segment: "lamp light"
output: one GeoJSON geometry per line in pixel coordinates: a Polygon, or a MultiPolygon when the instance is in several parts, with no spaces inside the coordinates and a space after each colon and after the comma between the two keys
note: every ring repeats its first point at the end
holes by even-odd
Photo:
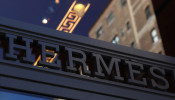
{"type": "Polygon", "coordinates": [[[77,4],[75,5],[73,10],[75,11],[77,15],[81,17],[82,16],[83,16],[85,8],[85,6],[84,5],[79,3],[80,4],[77,4]]]}
{"type": "Polygon", "coordinates": [[[44,18],[42,21],[43,24],[47,24],[48,23],[48,19],[44,18]]]}

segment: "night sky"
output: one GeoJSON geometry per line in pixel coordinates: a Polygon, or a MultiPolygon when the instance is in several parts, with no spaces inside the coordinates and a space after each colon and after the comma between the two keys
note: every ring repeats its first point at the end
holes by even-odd
{"type": "MultiPolygon", "coordinates": [[[[64,16],[67,12],[70,6],[73,2],[75,0],[60,0],[60,2],[59,4],[55,4],[54,0],[1,0],[0,5],[0,16],[3,17],[21,21],[24,22],[37,25],[54,29],[58,26],[64,16]],[[45,18],[45,17],[50,19],[48,24],[42,24],[42,19],[45,18]]],[[[88,36],[88,32],[89,30],[95,22],[111,0],[77,0],[78,2],[86,5],[88,3],[92,4],[78,25],[75,29],[73,33],[74,34],[76,34],[84,36],[88,36]]],[[[0,89],[0,100],[50,100],[50,98],[31,96],[25,95],[23,94],[10,92],[6,91],[1,91],[0,89]]]]}
{"type": "MultiPolygon", "coordinates": [[[[58,4],[55,3],[54,0],[1,0],[0,7],[0,16],[17,20],[33,24],[50,28],[55,29],[59,24],[73,2],[75,0],[60,0],[60,3],[58,4]],[[46,17],[50,19],[49,23],[47,24],[42,24],[42,20],[45,16],[46,17]]],[[[78,3],[81,3],[85,5],[88,3],[92,4],[74,31],[73,34],[83,35],[84,36],[88,36],[88,32],[89,30],[109,3],[112,0],[77,0],[78,3]]]]}

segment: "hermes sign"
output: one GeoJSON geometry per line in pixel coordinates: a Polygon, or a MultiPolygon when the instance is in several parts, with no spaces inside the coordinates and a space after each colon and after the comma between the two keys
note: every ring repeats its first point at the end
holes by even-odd
{"type": "Polygon", "coordinates": [[[92,51],[88,51],[78,48],[71,46],[64,46],[63,44],[55,43],[56,42],[51,43],[46,41],[42,41],[21,36],[4,33],[0,33],[0,60],[4,60],[11,61],[28,64],[34,67],[39,67],[61,71],[68,73],[71,73],[84,76],[85,77],[90,77],[95,79],[99,79],[111,81],[119,83],[128,84],[145,88],[155,89],[161,91],[166,91],[171,93],[175,93],[175,70],[162,65],[146,63],[135,61],[131,59],[124,59],[114,55],[112,56],[107,54],[99,53],[101,54],[92,51]]]}

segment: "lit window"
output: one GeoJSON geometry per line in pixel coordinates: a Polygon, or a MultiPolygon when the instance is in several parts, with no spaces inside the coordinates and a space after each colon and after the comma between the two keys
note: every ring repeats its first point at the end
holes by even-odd
{"type": "Polygon", "coordinates": [[[113,44],[119,44],[119,38],[117,34],[112,41],[113,44]]]}
{"type": "Polygon", "coordinates": [[[123,8],[126,4],[126,0],[121,0],[121,4],[123,8]]]}
{"type": "Polygon", "coordinates": [[[147,6],[145,10],[146,18],[149,19],[151,17],[150,6],[147,6]]]}
{"type": "Polygon", "coordinates": [[[98,29],[97,34],[97,38],[98,38],[102,35],[103,31],[102,26],[98,29]]]}
{"type": "Polygon", "coordinates": [[[131,27],[130,24],[129,20],[126,24],[127,28],[127,30],[130,30],[131,27]]]}
{"type": "Polygon", "coordinates": [[[159,39],[157,33],[156,29],[154,29],[151,31],[151,35],[152,37],[153,43],[157,43],[159,39]]]}
{"type": "Polygon", "coordinates": [[[111,25],[114,20],[114,16],[112,11],[107,18],[107,21],[108,25],[111,25]]]}

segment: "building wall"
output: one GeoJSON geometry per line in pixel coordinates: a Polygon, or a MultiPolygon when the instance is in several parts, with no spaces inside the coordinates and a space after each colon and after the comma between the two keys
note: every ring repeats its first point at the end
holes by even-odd
{"type": "Polygon", "coordinates": [[[157,24],[155,14],[153,9],[151,0],[127,0],[122,4],[122,0],[111,0],[110,4],[108,6],[93,26],[89,31],[89,37],[109,42],[112,42],[117,35],[119,40],[117,44],[133,47],[144,50],[157,53],[161,53],[164,54],[164,50],[162,44],[161,38],[157,24]],[[156,40],[155,44],[154,42],[151,33],[155,28],[156,32],[156,37],[158,37],[158,41],[156,40]],[[108,22],[110,14],[113,13],[113,16],[112,21],[108,22]],[[102,34],[98,35],[98,32],[101,27],[102,31],[102,34]],[[148,13],[146,16],[146,12],[148,13]],[[148,9],[148,10],[145,9],[149,8],[148,9]],[[126,24],[130,23],[129,24],[129,25],[126,24]]]}

